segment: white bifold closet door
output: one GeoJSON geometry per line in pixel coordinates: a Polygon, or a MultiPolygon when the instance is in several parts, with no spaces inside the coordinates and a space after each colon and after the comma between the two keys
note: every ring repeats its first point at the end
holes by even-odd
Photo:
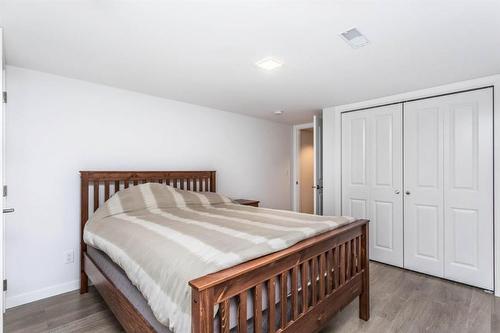
{"type": "Polygon", "coordinates": [[[404,239],[404,267],[410,269],[493,290],[493,119],[492,88],[473,91],[404,103],[404,172],[405,176],[404,239]]]}
{"type": "Polygon", "coordinates": [[[356,111],[342,114],[342,214],[360,218],[370,218],[369,231],[370,259],[387,263],[398,266],[403,266],[403,214],[402,191],[402,104],[397,104],[360,111],[356,111]]]}
{"type": "Polygon", "coordinates": [[[444,267],[443,263],[444,253],[444,207],[443,174],[444,170],[443,135],[444,128],[443,123],[444,114],[432,99],[426,99],[421,101],[406,103],[404,116],[405,146],[405,211],[404,216],[405,230],[404,234],[405,258],[405,268],[443,277],[444,267]]]}

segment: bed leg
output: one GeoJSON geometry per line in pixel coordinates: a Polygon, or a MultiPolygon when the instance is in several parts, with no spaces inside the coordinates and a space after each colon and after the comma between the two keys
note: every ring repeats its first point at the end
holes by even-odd
{"type": "Polygon", "coordinates": [[[86,273],[82,271],[81,273],[80,284],[80,294],[83,294],[88,292],[88,277],[86,273]]]}
{"type": "Polygon", "coordinates": [[[364,224],[362,228],[362,235],[361,258],[362,264],[364,271],[362,275],[362,291],[359,297],[359,318],[368,321],[370,317],[370,308],[369,285],[369,257],[368,248],[368,224],[364,224]]]}
{"type": "MultiPolygon", "coordinates": [[[[369,294],[369,289],[364,287],[364,281],[363,283],[363,289],[361,294],[359,297],[359,318],[364,320],[367,321],[370,319],[370,315],[369,294]]],[[[363,281],[365,280],[364,273],[363,275],[363,281]]]]}

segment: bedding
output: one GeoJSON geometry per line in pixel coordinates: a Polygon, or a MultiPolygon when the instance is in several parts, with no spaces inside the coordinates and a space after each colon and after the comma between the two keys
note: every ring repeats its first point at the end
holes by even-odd
{"type": "Polygon", "coordinates": [[[124,272],[145,298],[157,320],[174,332],[190,332],[191,292],[188,281],[291,246],[300,241],[354,221],[348,217],[325,217],[286,211],[238,205],[225,196],[215,193],[201,193],[185,191],[161,184],[148,183],[131,187],[117,193],[98,209],[85,227],[84,234],[85,243],[106,253],[124,272]]]}

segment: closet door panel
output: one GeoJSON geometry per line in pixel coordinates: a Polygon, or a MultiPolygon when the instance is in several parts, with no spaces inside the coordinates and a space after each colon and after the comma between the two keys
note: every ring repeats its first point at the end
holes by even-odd
{"type": "Polygon", "coordinates": [[[422,100],[413,102],[405,103],[404,107],[405,153],[405,176],[404,251],[404,264],[406,268],[442,277],[444,273],[443,268],[443,239],[444,235],[443,206],[443,117],[439,106],[428,100],[422,100]]]}
{"type": "Polygon", "coordinates": [[[369,215],[368,210],[368,199],[364,199],[350,198],[346,204],[346,212],[349,212],[347,213],[343,213],[343,215],[356,216],[354,217],[364,218],[368,218],[369,215]]]}
{"type": "Polygon", "coordinates": [[[370,187],[371,191],[370,202],[370,240],[371,244],[370,255],[372,259],[397,266],[403,267],[403,232],[402,177],[402,104],[381,107],[371,110],[371,123],[372,135],[369,141],[371,145],[371,159],[373,166],[370,170],[370,187]]]}
{"type": "Polygon", "coordinates": [[[369,214],[368,211],[369,191],[370,192],[368,180],[368,149],[367,145],[369,120],[367,114],[363,112],[358,113],[354,112],[346,114],[342,117],[342,214],[352,216],[359,218],[367,218],[369,214]]]}
{"type": "Polygon", "coordinates": [[[440,208],[436,205],[428,205],[416,204],[414,208],[416,215],[415,217],[416,229],[415,255],[423,259],[440,262],[441,253],[440,248],[442,246],[442,242],[440,239],[440,227],[441,229],[440,208]]]}
{"type": "Polygon", "coordinates": [[[399,266],[403,264],[402,191],[402,104],[342,114],[342,214],[357,217],[365,217],[370,219],[370,258],[379,261],[399,266]]]}
{"type": "Polygon", "coordinates": [[[373,213],[372,217],[376,224],[373,237],[374,242],[373,247],[378,251],[393,251],[394,247],[394,235],[393,231],[394,225],[394,213],[393,215],[394,205],[390,202],[386,202],[375,200],[373,203],[373,213]]]}
{"type": "Polygon", "coordinates": [[[457,281],[492,290],[493,286],[493,121],[492,88],[474,91],[448,96],[442,99],[442,103],[447,106],[444,110],[445,123],[444,130],[444,144],[445,148],[444,167],[445,171],[444,192],[445,220],[445,277],[457,281]]]}

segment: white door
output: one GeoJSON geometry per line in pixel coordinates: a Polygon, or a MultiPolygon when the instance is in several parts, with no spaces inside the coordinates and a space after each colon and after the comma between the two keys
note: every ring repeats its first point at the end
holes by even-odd
{"type": "MultiPolygon", "coordinates": [[[[3,188],[4,179],[3,175],[4,165],[3,153],[4,133],[4,124],[5,104],[3,98],[3,93],[5,90],[5,59],[3,45],[3,31],[0,26],[0,71],[1,75],[0,86],[0,92],[2,93],[2,97],[0,102],[1,106],[0,125],[0,188],[4,189],[3,188]]],[[[4,270],[4,219],[2,214],[0,221],[0,275],[3,281],[5,279],[4,270]]],[[[5,310],[5,291],[0,298],[0,333],[3,332],[3,313],[5,310]]],[[[3,211],[4,205],[4,199],[0,200],[0,211],[4,212],[3,211]]]]}
{"type": "Polygon", "coordinates": [[[323,165],[322,130],[322,118],[318,116],[314,116],[313,121],[313,140],[314,160],[313,164],[314,190],[314,214],[319,215],[323,215],[323,165]]]}
{"type": "Polygon", "coordinates": [[[369,229],[370,259],[398,266],[403,266],[403,237],[402,178],[402,104],[398,104],[361,111],[356,111],[343,114],[342,119],[342,215],[349,215],[359,218],[370,218],[369,229]]]}
{"type": "Polygon", "coordinates": [[[493,101],[492,88],[446,96],[439,100],[444,117],[444,228],[445,232],[444,245],[444,276],[449,279],[477,286],[483,288],[493,290],[493,101]]]}
{"type": "MultiPolygon", "coordinates": [[[[357,111],[342,114],[342,164],[341,168],[342,172],[342,215],[347,215],[359,218],[369,218],[369,214],[370,184],[369,180],[370,154],[368,145],[367,147],[369,133],[368,131],[370,114],[365,111],[357,111]]],[[[370,256],[374,252],[370,252],[370,256]]]]}
{"type": "Polygon", "coordinates": [[[404,226],[405,268],[455,280],[488,289],[493,289],[493,145],[492,93],[491,88],[404,103],[405,137],[405,203],[404,226]]]}
{"type": "Polygon", "coordinates": [[[372,258],[392,265],[403,266],[403,222],[402,165],[402,103],[390,106],[380,107],[371,111],[372,124],[370,128],[372,129],[369,142],[372,165],[369,178],[371,182],[370,215],[371,220],[370,241],[371,246],[370,251],[372,258]]]}
{"type": "Polygon", "coordinates": [[[405,228],[404,233],[405,261],[405,267],[414,270],[442,277],[444,273],[443,268],[443,247],[444,227],[443,204],[443,114],[435,99],[426,99],[420,101],[405,103],[404,107],[405,155],[405,209],[404,218],[405,228]]]}

